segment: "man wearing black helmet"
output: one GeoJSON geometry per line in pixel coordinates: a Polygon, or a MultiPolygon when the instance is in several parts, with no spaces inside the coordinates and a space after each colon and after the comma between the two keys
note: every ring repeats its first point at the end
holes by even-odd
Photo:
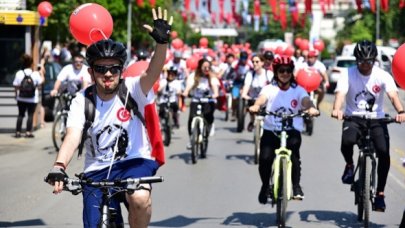
{"type": "MultiPolygon", "coordinates": [[[[154,175],[159,167],[164,162],[159,155],[152,153],[148,137],[142,119],[144,112],[144,108],[154,100],[154,95],[151,89],[154,83],[158,79],[164,63],[171,29],[172,19],[167,20],[167,11],[159,8],[158,13],[153,9],[154,28],[148,25],[144,26],[157,43],[148,68],[140,77],[129,77],[122,81],[121,76],[127,57],[126,49],[122,43],[109,40],[102,40],[92,44],[87,50],[86,57],[90,66],[88,70],[95,84],[84,92],[78,94],[72,102],[67,123],[67,132],[55,162],[47,177],[48,183],[54,186],[54,194],[61,193],[63,188],[63,179],[66,175],[64,171],[72,158],[75,151],[81,141],[82,132],[85,136],[86,153],[85,157],[84,175],[93,180],[134,178],[154,175]],[[93,122],[86,132],[83,127],[87,119],[85,113],[85,105],[89,95],[93,97],[95,109],[93,122]],[[131,108],[131,113],[126,109],[127,101],[133,99],[138,107],[137,113],[131,108]],[[127,91],[125,103],[121,99],[121,93],[125,87],[127,91]]],[[[128,221],[131,227],[148,227],[151,215],[151,185],[142,185],[142,189],[138,190],[133,194],[125,194],[124,202],[128,207],[128,221]]],[[[85,186],[83,190],[83,219],[84,227],[98,227],[98,223],[100,214],[98,206],[101,200],[93,196],[99,195],[99,190],[85,186]]],[[[123,225],[123,219],[119,208],[120,199],[112,198],[110,206],[118,208],[115,222],[119,225],[123,225]]]]}
{"type": "MultiPolygon", "coordinates": [[[[363,116],[372,116],[376,119],[384,118],[384,94],[386,93],[392,104],[398,113],[395,118],[399,122],[405,122],[405,113],[398,95],[398,90],[391,75],[380,68],[374,65],[377,55],[377,49],[374,43],[365,40],[356,44],[354,51],[354,55],[356,58],[357,65],[349,68],[338,81],[335,93],[335,99],[332,113],[332,117],[342,120],[344,116],[353,116],[354,118],[350,121],[344,121],[342,134],[341,151],[346,163],[345,169],[341,179],[344,184],[352,184],[354,179],[353,148],[359,137],[359,132],[361,132],[361,127],[364,123],[363,116]],[[346,103],[345,110],[341,110],[344,102],[346,103]]],[[[374,210],[384,212],[386,207],[384,199],[384,191],[390,166],[389,143],[389,136],[387,126],[384,122],[373,121],[371,128],[372,139],[377,153],[378,161],[377,174],[378,172],[377,194],[373,206],[374,210]]]]}

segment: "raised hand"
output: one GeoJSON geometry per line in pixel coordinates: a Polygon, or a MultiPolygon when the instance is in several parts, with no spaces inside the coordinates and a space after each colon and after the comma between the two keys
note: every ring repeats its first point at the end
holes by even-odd
{"type": "Polygon", "coordinates": [[[169,42],[170,35],[172,22],[173,22],[173,18],[171,15],[169,22],[167,20],[167,10],[165,9],[162,15],[162,10],[159,6],[158,10],[158,14],[157,14],[155,9],[152,9],[153,19],[154,20],[153,24],[153,28],[149,25],[143,25],[143,27],[147,29],[149,33],[157,43],[161,44],[165,44],[169,42]]]}

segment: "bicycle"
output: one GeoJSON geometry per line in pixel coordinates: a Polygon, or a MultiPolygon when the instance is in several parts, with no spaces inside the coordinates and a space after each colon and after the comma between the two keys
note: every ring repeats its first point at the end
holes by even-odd
{"type": "Polygon", "coordinates": [[[354,176],[357,174],[357,180],[355,180],[351,186],[351,191],[355,192],[355,205],[357,205],[357,215],[358,221],[363,221],[365,227],[369,227],[370,221],[370,204],[374,206],[374,199],[377,193],[377,177],[376,162],[377,158],[376,153],[371,136],[371,122],[376,121],[388,124],[396,122],[395,118],[388,116],[381,119],[374,119],[369,115],[363,115],[362,117],[344,116],[343,119],[347,121],[352,121],[355,119],[364,120],[366,125],[362,129],[362,133],[357,143],[359,150],[359,155],[355,169],[354,176]]]}
{"type": "Polygon", "coordinates": [[[62,93],[62,94],[55,95],[58,100],[58,105],[56,110],[57,110],[54,122],[52,128],[52,138],[53,144],[56,150],[58,152],[66,134],[66,126],[70,104],[74,96],[69,93],[62,93]]]}
{"type": "MultiPolygon", "coordinates": [[[[64,185],[63,190],[71,192],[73,195],[77,195],[81,193],[84,186],[93,187],[101,189],[102,195],[101,203],[99,207],[100,213],[101,215],[99,223],[97,227],[99,228],[103,228],[120,227],[120,224],[116,224],[115,221],[117,214],[116,210],[114,208],[110,208],[110,200],[115,197],[119,197],[123,193],[133,194],[136,190],[141,189],[140,184],[149,184],[154,183],[163,182],[163,177],[153,177],[131,178],[124,179],[95,181],[91,180],[90,178],[86,179],[83,174],[75,175],[78,178],[72,178],[66,177],[64,180],[64,185]]],[[[49,181],[45,178],[45,182],[49,181]]]]}
{"type": "Polygon", "coordinates": [[[271,199],[272,206],[276,205],[277,223],[278,227],[285,227],[286,219],[286,212],[288,200],[291,200],[292,196],[292,164],[291,157],[292,151],[287,148],[287,140],[288,136],[287,133],[288,121],[296,117],[304,117],[309,115],[304,112],[300,112],[292,114],[270,112],[266,111],[262,111],[257,114],[264,116],[267,115],[272,115],[281,118],[281,132],[279,133],[280,141],[280,147],[277,149],[275,151],[276,156],[273,162],[272,169],[269,198],[271,199]]]}
{"type": "Polygon", "coordinates": [[[254,164],[258,164],[260,153],[260,142],[263,132],[263,124],[265,115],[262,115],[262,112],[259,112],[259,113],[255,115],[254,128],[254,139],[253,137],[254,145],[254,164]]]}
{"type": "Polygon", "coordinates": [[[163,139],[163,143],[165,146],[169,146],[171,141],[172,128],[173,124],[173,115],[170,107],[171,105],[170,99],[170,94],[163,94],[163,100],[166,101],[162,103],[158,106],[163,110],[159,110],[160,116],[161,132],[163,139]]]}
{"type": "Polygon", "coordinates": [[[198,102],[197,107],[196,114],[193,118],[191,124],[192,133],[191,136],[191,156],[193,164],[197,163],[198,157],[205,158],[208,145],[208,141],[209,133],[208,124],[203,115],[203,104],[205,104],[209,101],[210,97],[206,97],[202,98],[193,98],[193,102],[198,102]]]}

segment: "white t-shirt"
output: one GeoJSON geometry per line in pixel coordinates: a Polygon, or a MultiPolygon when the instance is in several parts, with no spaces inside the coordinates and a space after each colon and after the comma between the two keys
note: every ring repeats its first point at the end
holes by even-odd
{"type": "Polygon", "coordinates": [[[39,101],[39,94],[38,85],[39,85],[43,82],[43,78],[41,76],[38,71],[31,71],[33,70],[29,68],[27,68],[23,70],[26,73],[24,74],[22,70],[17,71],[13,82],[13,86],[20,86],[23,79],[25,77],[25,74],[27,75],[31,76],[32,79],[36,87],[35,96],[31,98],[23,98],[19,96],[19,93],[17,96],[17,101],[20,101],[30,103],[38,103],[39,101]]]}
{"type": "Polygon", "coordinates": [[[161,79],[159,83],[161,87],[163,87],[161,94],[163,95],[159,96],[158,103],[166,103],[167,101],[167,96],[168,98],[170,103],[177,102],[178,102],[178,94],[181,93],[181,87],[182,89],[181,81],[177,80],[172,80],[174,81],[169,82],[165,79],[161,79]]]}
{"type": "Polygon", "coordinates": [[[262,88],[270,83],[274,75],[272,71],[268,70],[262,69],[260,74],[252,70],[247,73],[245,78],[244,85],[250,85],[249,92],[248,90],[248,95],[253,98],[257,98],[260,93],[262,88]]]}
{"type": "MultiPolygon", "coordinates": [[[[210,86],[210,84],[209,79],[205,77],[201,77],[198,85],[196,89],[195,87],[191,92],[193,94],[193,98],[202,98],[207,96],[212,96],[213,94],[213,92],[210,86]]],[[[190,86],[194,85],[194,83],[195,73],[191,73],[189,76],[189,78],[187,81],[188,85],[186,86],[190,86]]],[[[211,85],[219,87],[220,83],[218,79],[219,78],[213,77],[211,81],[211,85]]],[[[208,101],[213,102],[217,101],[215,100],[217,99],[211,99],[208,101]]],[[[192,100],[193,101],[197,101],[196,99],[192,100]]]]}
{"type": "Polygon", "coordinates": [[[84,65],[82,65],[82,69],[78,70],[74,68],[73,64],[69,64],[65,66],[64,66],[60,72],[57,77],[57,80],[61,81],[62,83],[67,82],[73,82],[77,85],[81,86],[83,81],[87,82],[89,84],[93,83],[92,82],[91,76],[88,72],[88,66],[84,65]]]}
{"type": "MultiPolygon", "coordinates": [[[[265,86],[261,91],[260,96],[264,94],[267,99],[266,110],[271,111],[277,113],[284,113],[291,114],[296,113],[303,109],[302,104],[302,99],[309,96],[308,95],[304,88],[303,88],[298,85],[295,88],[291,87],[285,91],[280,89],[274,82],[270,84],[265,86]]],[[[270,115],[267,115],[264,120],[263,128],[267,130],[274,131],[281,131],[281,118],[270,115]]],[[[297,117],[293,119],[292,124],[286,129],[291,129],[293,128],[299,131],[303,130],[303,117],[297,117]]]]}
{"type": "Polygon", "coordinates": [[[354,115],[360,116],[374,114],[376,118],[383,118],[385,114],[383,109],[384,99],[384,92],[398,91],[398,90],[392,77],[390,74],[378,67],[374,66],[372,72],[369,76],[364,76],[358,71],[357,66],[353,66],[342,72],[341,77],[339,78],[335,92],[341,92],[346,94],[346,100],[345,115],[351,116],[354,115]],[[370,104],[374,103],[372,110],[370,104]]]}
{"type": "Polygon", "coordinates": [[[169,61],[165,66],[166,69],[170,69],[171,66],[173,66],[177,69],[178,75],[177,79],[183,81],[181,80],[185,80],[186,77],[185,72],[186,67],[187,69],[186,61],[182,59],[177,63],[173,62],[173,60],[169,61]]]}
{"type": "Polygon", "coordinates": [[[308,65],[308,62],[304,62],[300,63],[298,67],[296,69],[298,70],[303,68],[305,69],[309,68],[313,68],[317,70],[318,72],[322,73],[326,72],[326,67],[321,61],[317,60],[316,60],[314,64],[311,66],[308,65]]]}
{"type": "MultiPolygon", "coordinates": [[[[117,139],[119,139],[117,154],[115,156],[115,162],[136,158],[154,159],[151,156],[151,146],[144,126],[138,117],[134,116],[130,118],[126,118],[124,105],[118,96],[108,101],[102,101],[97,95],[96,102],[95,118],[93,124],[89,129],[91,140],[87,139],[85,143],[86,149],[84,172],[99,170],[109,166],[112,158],[115,144],[117,139]]],[[[142,91],[140,85],[140,77],[130,77],[125,79],[125,83],[132,96],[137,103],[139,111],[144,115],[144,107],[154,101],[154,93],[151,89],[146,97],[142,91]]],[[[84,91],[82,91],[73,99],[68,116],[67,127],[83,129],[85,121],[84,106],[84,91]]]]}

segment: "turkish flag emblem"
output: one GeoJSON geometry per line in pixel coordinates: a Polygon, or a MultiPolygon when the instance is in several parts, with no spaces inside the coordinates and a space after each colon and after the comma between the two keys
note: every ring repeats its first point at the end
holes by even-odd
{"type": "Polygon", "coordinates": [[[117,117],[121,122],[125,122],[129,120],[131,117],[130,112],[126,109],[124,108],[126,107],[123,107],[119,109],[117,113],[117,117]]]}

